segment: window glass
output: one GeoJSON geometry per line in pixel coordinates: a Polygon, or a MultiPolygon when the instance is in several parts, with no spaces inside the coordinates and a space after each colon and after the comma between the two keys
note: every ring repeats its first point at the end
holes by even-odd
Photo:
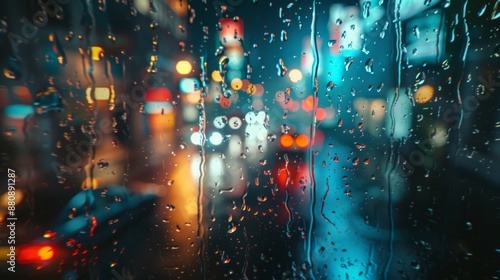
{"type": "Polygon", "coordinates": [[[384,1],[104,0],[48,0],[0,2],[0,159],[0,255],[3,279],[500,279],[500,197],[499,90],[500,80],[499,1],[399,0],[384,1]]]}

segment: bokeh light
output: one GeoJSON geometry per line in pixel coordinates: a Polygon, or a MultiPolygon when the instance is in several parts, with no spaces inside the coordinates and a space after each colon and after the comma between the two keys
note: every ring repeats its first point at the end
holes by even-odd
{"type": "Polygon", "coordinates": [[[212,79],[216,82],[220,82],[222,81],[222,77],[219,70],[214,70],[211,75],[212,79]]]}
{"type": "Polygon", "coordinates": [[[241,79],[237,78],[234,78],[231,82],[231,88],[234,90],[241,90],[242,88],[243,83],[241,79]]]}
{"type": "Polygon", "coordinates": [[[301,71],[297,69],[292,69],[289,73],[289,77],[291,81],[295,83],[301,80],[303,76],[301,71]]]}
{"type": "Polygon", "coordinates": [[[305,148],[308,147],[309,143],[309,137],[304,134],[301,134],[296,137],[296,142],[297,146],[301,148],[305,148]]]}
{"type": "Polygon", "coordinates": [[[287,148],[291,147],[292,146],[294,141],[292,136],[288,134],[283,134],[280,138],[280,143],[282,147],[287,148]]]}
{"type": "Polygon", "coordinates": [[[189,74],[192,70],[192,66],[190,62],[185,60],[180,60],[176,65],[176,69],[179,74],[184,75],[189,74]]]}
{"type": "Polygon", "coordinates": [[[422,104],[427,102],[431,100],[434,95],[434,89],[432,86],[428,85],[423,85],[415,92],[413,96],[416,102],[417,103],[422,104]]]}

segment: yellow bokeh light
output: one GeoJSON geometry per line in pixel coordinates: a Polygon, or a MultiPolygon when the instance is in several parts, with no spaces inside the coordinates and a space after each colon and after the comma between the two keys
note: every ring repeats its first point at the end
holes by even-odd
{"type": "Polygon", "coordinates": [[[289,77],[291,81],[295,83],[296,82],[300,81],[302,78],[303,77],[301,71],[297,69],[292,69],[289,73],[289,77]]]}
{"type": "Polygon", "coordinates": [[[251,84],[250,83],[247,87],[246,92],[251,95],[255,94],[257,91],[257,87],[255,85],[251,84]]]}
{"type": "Polygon", "coordinates": [[[91,49],[91,56],[92,60],[96,61],[100,61],[104,54],[104,52],[102,48],[98,46],[92,46],[91,49]]]}
{"type": "Polygon", "coordinates": [[[45,246],[41,248],[40,248],[38,252],[38,256],[39,256],[41,260],[49,260],[53,258],[54,252],[51,246],[45,246]]]}
{"type": "Polygon", "coordinates": [[[82,184],[81,186],[82,190],[93,189],[97,189],[99,185],[98,180],[97,178],[91,178],[93,179],[87,178],[82,182],[82,184]]]}
{"type": "Polygon", "coordinates": [[[428,85],[423,85],[415,92],[413,96],[416,102],[420,104],[426,103],[427,102],[431,100],[434,95],[434,89],[432,86],[428,85]]]}
{"type": "Polygon", "coordinates": [[[180,60],[176,65],[176,69],[179,74],[184,75],[191,73],[192,67],[191,63],[185,60],[180,60]]]}
{"type": "Polygon", "coordinates": [[[242,80],[238,78],[234,78],[231,82],[231,88],[234,90],[240,90],[242,88],[243,84],[242,80]]]}
{"type": "MultiPolygon", "coordinates": [[[[6,209],[8,205],[9,199],[9,192],[4,192],[0,197],[0,206],[3,208],[1,209],[6,209]]],[[[11,200],[10,198],[11,202],[13,197],[13,202],[14,200],[16,204],[22,203],[21,202],[23,198],[23,193],[19,190],[16,189],[13,195],[11,195],[11,200]]]]}
{"type": "Polygon", "coordinates": [[[220,82],[222,81],[222,77],[219,70],[214,70],[211,75],[212,79],[216,82],[220,82]]]}

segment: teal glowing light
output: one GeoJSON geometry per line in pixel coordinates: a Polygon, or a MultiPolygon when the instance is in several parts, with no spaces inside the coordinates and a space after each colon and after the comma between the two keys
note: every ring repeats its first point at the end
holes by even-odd
{"type": "Polygon", "coordinates": [[[28,105],[19,104],[17,105],[11,105],[5,108],[5,115],[10,118],[17,119],[23,119],[27,116],[34,113],[34,110],[32,106],[28,105]]]}
{"type": "Polygon", "coordinates": [[[200,86],[200,85],[199,81],[195,78],[184,78],[180,80],[179,87],[180,91],[187,94],[188,93],[192,93],[199,90],[200,86]]]}

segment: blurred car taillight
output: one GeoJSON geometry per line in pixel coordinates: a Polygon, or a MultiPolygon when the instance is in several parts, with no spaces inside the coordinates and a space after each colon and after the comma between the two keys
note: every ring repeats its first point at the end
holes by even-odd
{"type": "Polygon", "coordinates": [[[30,263],[39,263],[49,261],[53,259],[55,254],[55,248],[49,245],[23,245],[18,247],[18,255],[17,260],[21,263],[27,264],[30,263]]]}

